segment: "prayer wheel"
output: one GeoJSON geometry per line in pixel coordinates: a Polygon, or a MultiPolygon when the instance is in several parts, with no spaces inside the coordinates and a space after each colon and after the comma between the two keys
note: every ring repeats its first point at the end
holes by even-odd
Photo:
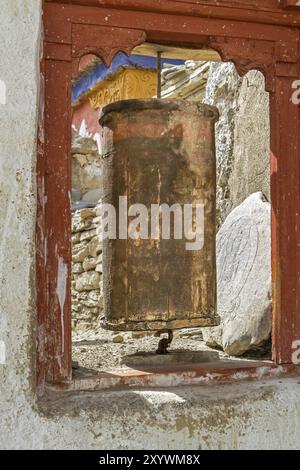
{"type": "Polygon", "coordinates": [[[103,129],[103,204],[101,208],[103,237],[103,281],[104,311],[103,326],[108,329],[122,331],[176,329],[219,325],[216,308],[216,260],[215,245],[216,229],[215,216],[216,194],[216,170],[214,125],[218,118],[218,109],[207,105],[171,100],[150,99],[120,101],[104,107],[99,121],[103,129]]]}

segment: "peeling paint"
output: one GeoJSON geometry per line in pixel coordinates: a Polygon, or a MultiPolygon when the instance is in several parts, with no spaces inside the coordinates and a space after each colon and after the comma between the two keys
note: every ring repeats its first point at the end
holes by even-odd
{"type": "Polygon", "coordinates": [[[64,261],[63,257],[58,257],[57,285],[56,289],[56,293],[59,301],[61,316],[61,320],[62,342],[62,354],[64,351],[64,334],[65,330],[64,317],[64,307],[66,298],[66,294],[68,274],[68,264],[64,261]]]}

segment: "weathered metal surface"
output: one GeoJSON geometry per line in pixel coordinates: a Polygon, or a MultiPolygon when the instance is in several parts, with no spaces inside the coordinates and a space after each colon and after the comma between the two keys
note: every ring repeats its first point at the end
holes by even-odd
{"type": "MultiPolygon", "coordinates": [[[[129,330],[156,330],[166,328],[170,329],[197,326],[213,326],[219,323],[216,310],[215,220],[215,195],[216,191],[215,168],[214,124],[218,117],[218,111],[211,106],[191,104],[181,101],[153,100],[128,100],[119,102],[104,108],[100,122],[105,129],[103,181],[104,185],[105,202],[115,206],[118,222],[120,217],[119,196],[127,196],[128,209],[134,204],[142,204],[147,208],[148,224],[148,239],[120,239],[118,227],[116,240],[105,240],[103,246],[103,267],[105,326],[110,329],[129,330]],[[187,250],[187,239],[182,232],[182,239],[174,239],[174,219],[171,215],[171,239],[162,239],[161,235],[154,240],[150,228],[153,219],[151,204],[167,204],[170,209],[176,203],[182,212],[185,205],[204,205],[204,246],[191,251],[187,250]]],[[[179,217],[184,224],[186,217],[179,217]]],[[[128,217],[127,226],[133,218],[128,217]]]]}

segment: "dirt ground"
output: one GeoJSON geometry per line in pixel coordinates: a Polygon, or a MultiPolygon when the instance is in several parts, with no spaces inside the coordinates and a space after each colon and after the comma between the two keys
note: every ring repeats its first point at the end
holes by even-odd
{"type": "MultiPolygon", "coordinates": [[[[95,330],[90,330],[79,334],[73,335],[73,361],[77,362],[80,367],[96,370],[107,370],[117,367],[122,367],[122,358],[138,353],[152,352],[153,354],[157,349],[160,338],[156,337],[152,334],[148,336],[136,337],[136,334],[131,332],[119,332],[119,333],[107,331],[99,327],[95,330]]],[[[189,330],[179,330],[174,333],[174,338],[169,351],[176,350],[201,351],[206,351],[210,348],[206,347],[202,339],[201,329],[193,329],[189,330]]],[[[223,352],[219,354],[225,356],[223,352]]]]}
{"type": "MultiPolygon", "coordinates": [[[[98,371],[108,370],[127,366],[121,363],[124,357],[139,353],[155,353],[158,346],[159,338],[152,334],[148,336],[137,337],[136,333],[128,332],[120,332],[118,333],[105,330],[98,326],[96,329],[78,333],[73,335],[73,359],[75,368],[77,366],[98,371]]],[[[200,329],[186,329],[174,331],[174,338],[169,350],[172,351],[177,350],[210,352],[215,358],[217,353],[220,359],[226,359],[230,358],[224,352],[214,350],[206,346],[202,338],[202,334],[200,329]]],[[[269,349],[258,350],[248,355],[242,359],[266,360],[270,358],[269,349]]]]}

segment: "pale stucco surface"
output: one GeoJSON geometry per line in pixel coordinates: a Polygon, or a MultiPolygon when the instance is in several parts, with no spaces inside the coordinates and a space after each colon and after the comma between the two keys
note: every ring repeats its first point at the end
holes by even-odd
{"type": "Polygon", "coordinates": [[[7,91],[6,104],[0,104],[0,339],[6,350],[6,365],[0,365],[0,448],[94,448],[190,449],[267,448],[300,448],[300,377],[226,385],[204,385],[194,388],[175,388],[171,390],[102,393],[97,392],[63,396],[59,399],[55,397],[42,409],[37,405],[34,384],[35,316],[34,285],[35,165],[38,82],[38,63],[40,28],[40,0],[0,0],[0,42],[1,46],[0,79],[6,83],[7,91]]]}

